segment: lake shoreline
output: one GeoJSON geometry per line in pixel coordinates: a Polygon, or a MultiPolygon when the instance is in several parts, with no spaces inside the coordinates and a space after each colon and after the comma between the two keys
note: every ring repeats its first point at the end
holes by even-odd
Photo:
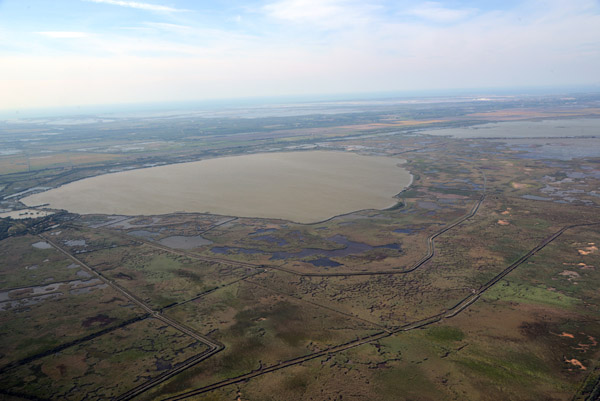
{"type": "Polygon", "coordinates": [[[20,200],[26,205],[49,204],[48,208],[61,209],[80,214],[157,215],[179,212],[216,214],[242,217],[283,219],[305,224],[327,220],[336,216],[367,209],[387,209],[396,203],[396,195],[411,185],[413,177],[407,170],[399,166],[404,160],[386,156],[366,156],[349,152],[317,151],[261,153],[237,156],[229,156],[104,174],[72,182],[51,190],[28,196],[20,200]]]}

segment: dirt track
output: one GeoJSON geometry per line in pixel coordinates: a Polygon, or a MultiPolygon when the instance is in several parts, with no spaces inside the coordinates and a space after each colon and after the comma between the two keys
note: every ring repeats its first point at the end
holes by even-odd
{"type": "Polygon", "coordinates": [[[256,377],[265,374],[291,366],[299,364],[322,356],[333,354],[387,337],[397,333],[408,331],[427,326],[440,321],[444,319],[448,319],[456,316],[478,300],[480,296],[507,275],[561,235],[567,230],[580,227],[600,225],[600,222],[595,222],[565,226],[541,242],[534,248],[506,268],[485,284],[478,290],[464,299],[453,307],[438,314],[403,326],[391,332],[382,332],[318,352],[301,357],[289,360],[255,371],[180,394],[176,396],[164,398],[164,401],[182,400],[197,395],[256,377]]]}
{"type": "MultiPolygon", "coordinates": [[[[527,260],[568,230],[579,227],[598,225],[599,223],[585,223],[565,226],[544,240],[477,290],[459,302],[455,306],[430,317],[391,329],[367,321],[363,321],[383,329],[377,333],[300,357],[281,362],[275,365],[267,366],[239,376],[221,381],[171,397],[164,400],[177,400],[184,399],[295,365],[320,357],[337,353],[399,333],[427,326],[456,316],[477,301],[482,294],[527,260]]],[[[223,345],[161,314],[162,311],[155,311],[135,296],[78,259],[44,236],[40,236],[54,247],[91,272],[139,306],[151,316],[192,337],[208,346],[208,350],[189,359],[176,368],[168,371],[132,389],[116,398],[118,400],[130,399],[146,391],[224,349],[223,345]]],[[[176,250],[145,240],[137,239],[137,241],[168,252],[187,256],[195,259],[241,266],[256,269],[254,273],[234,281],[245,280],[249,283],[259,285],[246,279],[263,271],[271,269],[282,271],[293,275],[310,277],[384,275],[404,274],[412,272],[425,264],[435,256],[435,238],[449,231],[475,215],[485,199],[485,184],[483,193],[467,214],[433,234],[427,239],[428,247],[427,254],[412,266],[406,269],[369,272],[302,273],[277,266],[264,265],[242,262],[221,258],[206,257],[192,252],[176,250]]],[[[343,313],[332,308],[328,308],[335,312],[343,313]]],[[[125,233],[118,234],[129,238],[125,233]]],[[[109,231],[115,235],[114,230],[109,231]]],[[[180,303],[168,307],[180,305],[180,303]]],[[[203,294],[195,299],[207,294],[203,294]]]]}

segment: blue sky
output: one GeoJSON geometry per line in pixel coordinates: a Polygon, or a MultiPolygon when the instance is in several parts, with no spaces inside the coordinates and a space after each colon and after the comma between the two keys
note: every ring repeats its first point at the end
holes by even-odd
{"type": "Polygon", "coordinates": [[[103,0],[0,0],[0,109],[8,110],[39,107],[161,101],[179,101],[247,97],[400,91],[579,85],[598,85],[600,81],[600,6],[599,0],[446,1],[267,0],[263,1],[103,0]]]}

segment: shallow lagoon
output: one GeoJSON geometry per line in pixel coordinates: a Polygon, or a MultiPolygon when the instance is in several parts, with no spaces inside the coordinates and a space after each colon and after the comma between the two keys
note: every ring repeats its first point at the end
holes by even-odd
{"type": "Polygon", "coordinates": [[[491,123],[476,125],[468,127],[452,128],[433,130],[425,130],[420,133],[424,134],[442,136],[450,136],[458,138],[547,138],[569,137],[597,136],[600,131],[600,119],[588,118],[579,118],[577,119],[554,119],[531,121],[518,121],[491,123]]]}
{"type": "Polygon", "coordinates": [[[305,152],[266,153],[212,159],[108,174],[77,181],[52,190],[26,197],[21,201],[28,205],[48,204],[53,208],[84,214],[154,215],[178,212],[209,213],[236,216],[286,219],[303,223],[321,221],[337,215],[364,209],[384,209],[396,204],[395,196],[411,183],[412,177],[408,171],[399,166],[404,160],[389,157],[367,156],[344,152],[309,151],[305,152]]]}

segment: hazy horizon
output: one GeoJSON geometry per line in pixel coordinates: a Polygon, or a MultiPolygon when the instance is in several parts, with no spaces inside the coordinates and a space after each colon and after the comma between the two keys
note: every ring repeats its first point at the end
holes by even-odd
{"type": "Polygon", "coordinates": [[[482,3],[470,0],[409,2],[337,0],[281,0],[214,2],[197,3],[187,0],[157,0],[135,1],[114,0],[28,1],[0,0],[0,73],[4,96],[0,96],[0,111],[11,112],[34,109],[121,104],[195,102],[253,98],[347,96],[374,93],[408,93],[434,91],[475,91],[479,88],[598,88],[600,61],[600,5],[595,0],[555,1],[494,1],[482,3]]]}
{"type": "Polygon", "coordinates": [[[0,109],[0,119],[5,121],[38,118],[52,118],[82,116],[116,116],[138,114],[147,115],[157,113],[172,114],[218,111],[228,111],[278,107],[285,108],[300,108],[307,105],[318,107],[338,104],[342,107],[348,107],[353,104],[368,106],[372,104],[390,105],[400,103],[408,104],[412,102],[435,103],[446,100],[458,101],[462,98],[466,101],[475,100],[486,101],[505,100],[511,97],[562,96],[589,94],[600,94],[600,85],[585,86],[503,88],[459,89],[395,92],[297,95],[229,98],[163,102],[159,101],[56,106],[52,107],[34,107],[15,109],[0,109]]]}

